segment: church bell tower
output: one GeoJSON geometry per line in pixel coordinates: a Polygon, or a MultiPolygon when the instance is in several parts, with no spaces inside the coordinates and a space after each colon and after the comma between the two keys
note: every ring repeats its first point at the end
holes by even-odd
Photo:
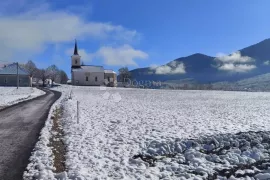
{"type": "Polygon", "coordinates": [[[71,61],[72,59],[71,66],[73,68],[80,68],[81,66],[81,56],[79,56],[78,52],[77,41],[75,40],[74,54],[71,56],[71,61]]]}

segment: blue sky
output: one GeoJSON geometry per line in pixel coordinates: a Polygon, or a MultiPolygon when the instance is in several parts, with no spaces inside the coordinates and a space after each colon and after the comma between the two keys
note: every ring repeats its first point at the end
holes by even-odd
{"type": "Polygon", "coordinates": [[[221,1],[209,0],[200,1],[196,0],[172,0],[168,1],[140,0],[134,1],[118,0],[114,1],[108,0],[95,0],[91,1],[81,0],[53,1],[39,0],[35,1],[27,0],[13,0],[0,3],[0,27],[2,31],[0,37],[0,46],[2,57],[0,61],[5,62],[19,61],[24,62],[31,58],[39,67],[44,68],[51,64],[55,64],[60,68],[65,70],[70,75],[70,58],[74,44],[74,38],[78,40],[79,52],[85,64],[102,65],[106,68],[117,70],[122,66],[127,66],[131,69],[153,65],[161,65],[180,57],[190,55],[197,52],[215,56],[219,53],[229,54],[240,49],[258,42],[270,37],[270,10],[270,1],[266,0],[257,1],[253,0],[225,0],[221,1]]]}

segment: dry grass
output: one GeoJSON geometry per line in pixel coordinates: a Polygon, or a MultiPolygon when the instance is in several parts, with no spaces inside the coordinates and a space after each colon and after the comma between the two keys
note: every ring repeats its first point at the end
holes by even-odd
{"type": "Polygon", "coordinates": [[[60,108],[56,108],[53,113],[53,115],[51,118],[53,121],[52,134],[53,134],[50,140],[50,145],[52,148],[54,156],[54,167],[56,168],[54,172],[57,173],[63,172],[66,170],[65,165],[65,159],[66,149],[65,145],[63,141],[63,135],[64,137],[63,131],[61,127],[60,118],[61,120],[62,109],[60,108]]]}

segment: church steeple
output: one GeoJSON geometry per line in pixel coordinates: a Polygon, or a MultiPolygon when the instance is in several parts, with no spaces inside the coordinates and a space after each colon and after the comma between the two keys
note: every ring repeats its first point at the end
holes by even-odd
{"type": "Polygon", "coordinates": [[[71,67],[74,68],[80,68],[81,66],[81,62],[80,58],[81,58],[78,53],[77,41],[75,39],[74,53],[71,57],[71,67]]]}
{"type": "Polygon", "coordinates": [[[75,38],[75,44],[74,51],[74,55],[80,55],[78,53],[77,42],[75,38]]]}

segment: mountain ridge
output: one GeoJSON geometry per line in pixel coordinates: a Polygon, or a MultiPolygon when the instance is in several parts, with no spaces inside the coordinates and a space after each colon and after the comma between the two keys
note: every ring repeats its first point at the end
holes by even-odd
{"type": "Polygon", "coordinates": [[[157,80],[161,81],[183,79],[190,78],[203,83],[207,82],[230,81],[237,81],[243,79],[270,72],[270,38],[264,40],[250,46],[241,49],[235,52],[240,52],[240,57],[239,54],[235,54],[225,55],[232,57],[223,58],[224,62],[222,61],[218,61],[220,57],[215,57],[200,53],[195,53],[188,56],[177,58],[163,65],[154,68],[148,67],[134,69],[130,71],[132,75],[133,79],[140,80],[157,80]],[[229,61],[233,61],[235,57],[241,58],[242,61],[254,60],[254,62],[246,62],[246,64],[240,64],[243,62],[233,62],[236,64],[226,64],[227,63],[225,60],[229,61]],[[185,73],[174,73],[177,72],[183,72],[181,71],[174,71],[178,66],[182,66],[182,63],[185,69],[185,73]],[[226,68],[235,68],[236,72],[230,71],[226,71],[226,68]],[[155,73],[158,68],[164,71],[158,71],[160,74],[155,73]],[[247,66],[251,63],[255,64],[252,66],[247,66]],[[246,68],[250,68],[252,70],[247,71],[246,68]],[[244,68],[242,73],[240,68],[244,68]],[[252,69],[251,67],[257,67],[252,69]],[[268,64],[265,62],[269,61],[268,64]],[[169,72],[170,68],[172,70],[169,72]],[[159,72],[164,72],[163,74],[159,72]],[[221,66],[225,64],[225,66],[221,66]]]}

